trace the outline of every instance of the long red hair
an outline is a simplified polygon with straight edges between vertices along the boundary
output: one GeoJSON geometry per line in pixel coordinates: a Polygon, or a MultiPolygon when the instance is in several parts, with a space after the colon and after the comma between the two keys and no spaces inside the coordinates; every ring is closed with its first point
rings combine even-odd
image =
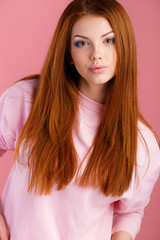
{"type": "Polygon", "coordinates": [[[77,163],[77,155],[72,136],[72,131],[76,123],[78,108],[78,84],[79,76],[74,66],[70,65],[70,38],[73,25],[81,17],[88,14],[99,15],[105,17],[110,23],[113,29],[115,36],[115,44],[118,58],[116,72],[116,76],[108,82],[105,103],[105,108],[100,126],[90,149],[90,155],[85,168],[81,176],[77,176],[77,184],[83,187],[90,186],[101,189],[104,194],[114,196],[123,194],[129,187],[132,178],[134,166],[136,168],[136,159],[138,130],[137,123],[138,119],[142,121],[149,126],[139,113],[137,103],[137,65],[136,42],[131,22],[124,8],[116,0],[73,0],[64,11],[59,21],[40,75],[34,77],[39,77],[39,82],[32,109],[27,121],[23,128],[17,143],[15,155],[19,159],[20,146],[24,150],[29,148],[28,153],[29,181],[29,185],[28,190],[46,194],[50,193],[54,184],[58,191],[68,185],[80,168],[77,163]]]}

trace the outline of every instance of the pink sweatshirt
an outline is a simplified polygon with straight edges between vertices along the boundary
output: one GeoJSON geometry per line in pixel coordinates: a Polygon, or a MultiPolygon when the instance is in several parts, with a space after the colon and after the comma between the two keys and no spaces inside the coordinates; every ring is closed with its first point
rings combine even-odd
{"type": "MultiPolygon", "coordinates": [[[[74,179],[64,190],[56,191],[54,187],[51,194],[41,196],[27,193],[28,173],[28,168],[16,163],[12,168],[3,192],[1,202],[1,211],[5,216],[11,240],[45,240],[110,240],[113,233],[119,231],[125,231],[131,234],[134,239],[139,230],[144,208],[148,204],[153,187],[159,175],[160,169],[160,150],[156,141],[151,131],[141,123],[139,123],[139,128],[148,145],[149,153],[147,153],[146,148],[140,136],[138,138],[138,149],[137,156],[139,180],[137,185],[133,173],[133,178],[129,189],[121,197],[106,197],[98,190],[90,188],[82,188],[76,185],[74,179]]],[[[0,98],[0,149],[8,150],[14,150],[20,132],[29,115],[33,100],[33,92],[37,85],[37,80],[20,81],[8,89],[0,98]]],[[[78,135],[73,131],[73,137],[75,146],[81,161],[90,147],[100,122],[103,109],[103,105],[96,102],[79,93],[79,97],[80,125],[78,135]]],[[[27,159],[27,154],[23,157],[27,159]]]]}

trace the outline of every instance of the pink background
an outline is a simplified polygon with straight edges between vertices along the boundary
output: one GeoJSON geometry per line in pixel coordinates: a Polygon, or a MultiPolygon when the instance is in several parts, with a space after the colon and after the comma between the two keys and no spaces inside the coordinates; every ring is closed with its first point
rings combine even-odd
{"type": "MultiPolygon", "coordinates": [[[[71,0],[13,0],[1,0],[0,7],[0,94],[7,88],[17,80],[27,75],[35,73],[39,73],[49,46],[56,24],[62,11],[71,0]]],[[[159,13],[160,9],[160,0],[119,0],[127,11],[132,21],[136,36],[138,52],[138,96],[140,109],[144,116],[153,127],[160,138],[160,112],[159,108],[160,98],[160,68],[159,64],[160,60],[160,27],[160,17],[159,13]]],[[[145,216],[142,223],[141,231],[135,240],[160,240],[160,211],[159,207],[160,197],[160,179],[159,179],[154,189],[151,200],[145,211],[145,216]]],[[[8,152],[0,159],[0,195],[4,185],[13,161],[13,152],[8,152]]]]}

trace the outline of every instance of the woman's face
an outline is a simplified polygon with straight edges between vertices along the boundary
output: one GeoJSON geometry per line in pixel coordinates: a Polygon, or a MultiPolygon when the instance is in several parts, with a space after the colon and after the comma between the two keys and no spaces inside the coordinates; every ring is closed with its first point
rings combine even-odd
{"type": "Polygon", "coordinates": [[[115,45],[114,33],[109,22],[104,17],[93,15],[87,15],[80,18],[73,26],[71,36],[71,56],[74,64],[80,76],[79,83],[81,88],[88,88],[88,89],[101,87],[101,88],[105,86],[108,81],[115,76],[116,67],[117,59],[117,55],[115,45]]]}

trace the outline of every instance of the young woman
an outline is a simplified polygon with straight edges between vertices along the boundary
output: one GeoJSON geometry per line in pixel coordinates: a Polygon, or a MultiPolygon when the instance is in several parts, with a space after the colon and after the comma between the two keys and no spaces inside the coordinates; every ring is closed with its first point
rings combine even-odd
{"type": "Polygon", "coordinates": [[[138,111],[137,102],[137,60],[135,39],[131,23],[127,14],[121,5],[116,0],[73,0],[64,11],[59,21],[46,59],[40,75],[30,76],[16,83],[3,94],[0,101],[0,148],[15,150],[15,162],[4,189],[1,202],[0,239],[23,240],[33,239],[62,240],[130,240],[134,239],[139,230],[144,208],[147,204],[154,185],[159,176],[160,166],[160,151],[158,141],[154,132],[138,111]]]}

